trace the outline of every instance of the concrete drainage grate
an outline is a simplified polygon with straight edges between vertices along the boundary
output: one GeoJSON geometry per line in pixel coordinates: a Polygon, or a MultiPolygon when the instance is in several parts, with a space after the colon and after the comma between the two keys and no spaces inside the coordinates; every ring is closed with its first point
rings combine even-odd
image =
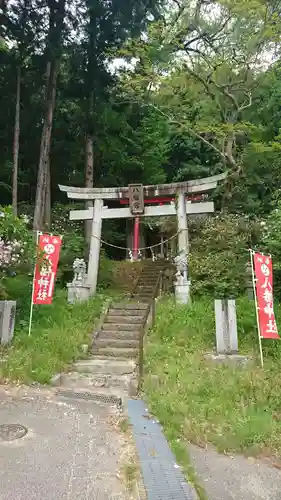
{"type": "Polygon", "coordinates": [[[160,426],[155,420],[151,419],[146,409],[143,401],[137,400],[128,400],[128,413],[131,424],[136,446],[139,456],[145,490],[146,490],[147,500],[197,500],[198,497],[195,491],[187,482],[183,474],[176,464],[176,461],[163,434],[160,426]]]}
{"type": "Polygon", "coordinates": [[[56,393],[59,395],[65,397],[78,399],[94,401],[103,403],[107,404],[116,405],[118,408],[122,406],[122,399],[119,397],[112,395],[97,394],[88,392],[78,392],[70,390],[60,390],[56,393]]]}

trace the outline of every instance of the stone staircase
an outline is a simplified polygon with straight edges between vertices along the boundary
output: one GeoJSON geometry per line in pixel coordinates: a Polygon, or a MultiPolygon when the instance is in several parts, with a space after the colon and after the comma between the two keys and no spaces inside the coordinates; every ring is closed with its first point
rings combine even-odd
{"type": "Polygon", "coordinates": [[[119,405],[129,397],[137,396],[139,351],[144,328],[148,322],[152,299],[159,281],[159,274],[168,265],[164,260],[153,262],[149,261],[145,262],[143,269],[134,287],[130,299],[120,303],[110,304],[104,314],[99,328],[95,333],[89,359],[77,362],[73,366],[73,372],[61,374],[58,383],[60,393],[67,397],[79,397],[119,405]]]}
{"type": "Polygon", "coordinates": [[[135,359],[138,353],[139,338],[145,315],[147,310],[148,303],[135,301],[126,303],[112,305],[107,312],[104,322],[93,344],[92,353],[95,358],[113,357],[122,359],[126,358],[135,359]]]}
{"type": "Polygon", "coordinates": [[[168,263],[164,260],[146,261],[142,271],[137,281],[132,294],[132,297],[145,302],[150,301],[159,277],[159,273],[164,271],[167,267],[168,263]]]}

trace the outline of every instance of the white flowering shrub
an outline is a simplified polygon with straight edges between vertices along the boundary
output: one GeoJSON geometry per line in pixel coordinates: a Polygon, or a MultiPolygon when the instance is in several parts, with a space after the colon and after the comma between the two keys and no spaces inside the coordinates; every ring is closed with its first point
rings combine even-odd
{"type": "Polygon", "coordinates": [[[28,227],[29,220],[26,216],[16,217],[13,214],[11,207],[0,207],[0,271],[12,270],[22,265],[26,264],[31,256],[32,248],[32,234],[28,227]]]}

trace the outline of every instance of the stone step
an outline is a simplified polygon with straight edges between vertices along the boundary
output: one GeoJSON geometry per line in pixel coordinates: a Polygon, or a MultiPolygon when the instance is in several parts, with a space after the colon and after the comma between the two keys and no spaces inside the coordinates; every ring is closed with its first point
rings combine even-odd
{"type": "Polygon", "coordinates": [[[140,290],[136,290],[134,293],[134,296],[143,298],[145,300],[152,298],[154,294],[153,291],[140,290]]]}
{"type": "Polygon", "coordinates": [[[135,288],[134,286],[134,290],[145,289],[143,288],[148,289],[152,291],[155,288],[156,284],[155,282],[153,285],[145,284],[145,283],[143,284],[137,284],[135,288]]]}
{"type": "Polygon", "coordinates": [[[143,267],[143,269],[146,269],[148,267],[167,267],[168,263],[169,262],[163,259],[164,260],[158,260],[152,261],[152,260],[145,263],[143,267]]]}
{"type": "Polygon", "coordinates": [[[142,274],[145,273],[147,273],[147,271],[151,271],[158,272],[162,271],[168,267],[166,266],[160,265],[156,266],[154,263],[147,266],[146,265],[143,269],[142,274]]]}
{"type": "Polygon", "coordinates": [[[138,315],[136,316],[130,315],[126,316],[117,315],[117,316],[110,314],[108,314],[105,321],[107,322],[105,323],[114,323],[119,325],[124,324],[142,324],[143,320],[143,317],[138,315]]]}
{"type": "Polygon", "coordinates": [[[122,309],[130,311],[131,310],[142,310],[142,311],[146,309],[147,305],[146,303],[141,303],[143,302],[135,300],[131,302],[133,303],[117,303],[113,305],[114,309],[122,309]]]}
{"type": "Polygon", "coordinates": [[[141,283],[137,283],[135,287],[133,288],[137,289],[135,288],[145,287],[153,289],[155,287],[156,283],[156,281],[152,283],[143,282],[141,283]]]}
{"type": "Polygon", "coordinates": [[[137,357],[138,353],[138,349],[128,348],[105,348],[98,347],[100,348],[93,347],[92,349],[92,353],[95,357],[98,356],[103,358],[105,357],[124,358],[131,358],[133,359],[137,357]]]}
{"type": "Polygon", "coordinates": [[[101,339],[112,338],[118,338],[122,340],[123,339],[133,339],[138,340],[140,336],[140,331],[123,331],[121,330],[117,331],[113,330],[101,330],[97,338],[103,338],[101,339]]]}
{"type": "Polygon", "coordinates": [[[61,374],[59,382],[59,386],[78,390],[85,389],[90,390],[94,390],[98,388],[114,388],[118,387],[125,391],[127,391],[129,387],[132,374],[126,375],[99,374],[72,372],[61,374]]]}
{"type": "Polygon", "coordinates": [[[143,291],[151,293],[153,293],[155,287],[150,287],[145,285],[143,286],[137,286],[134,290],[135,292],[138,291],[140,292],[143,291]]]}
{"type": "Polygon", "coordinates": [[[145,310],[143,309],[122,309],[115,308],[114,306],[110,308],[108,312],[108,315],[117,316],[138,316],[143,317],[145,310]]]}
{"type": "Polygon", "coordinates": [[[153,293],[155,288],[155,286],[151,287],[143,286],[139,286],[135,287],[134,291],[139,291],[137,292],[145,291],[151,293],[153,293]]]}
{"type": "Polygon", "coordinates": [[[93,401],[101,404],[113,406],[117,406],[118,408],[122,408],[122,404],[124,404],[128,398],[127,390],[126,392],[120,388],[97,388],[91,389],[68,388],[63,386],[57,388],[57,394],[61,397],[71,400],[93,401]]]}
{"type": "Polygon", "coordinates": [[[117,337],[113,338],[104,338],[98,337],[95,342],[94,346],[92,347],[97,348],[95,347],[101,348],[99,347],[105,348],[109,347],[120,348],[138,348],[139,346],[139,340],[137,339],[121,339],[117,337]]]}
{"type": "Polygon", "coordinates": [[[124,323],[120,324],[107,322],[107,318],[106,321],[102,326],[101,332],[102,330],[109,331],[107,330],[114,331],[122,331],[139,332],[141,328],[141,324],[133,323],[135,324],[128,324],[124,323]]]}
{"type": "Polygon", "coordinates": [[[154,273],[150,271],[148,273],[142,274],[137,282],[142,281],[148,280],[151,281],[156,281],[158,279],[159,275],[159,273],[154,273]]]}
{"type": "Polygon", "coordinates": [[[146,301],[149,306],[149,302],[150,303],[152,299],[151,300],[151,296],[147,297],[142,297],[143,300],[147,300],[146,301]]]}
{"type": "Polygon", "coordinates": [[[126,375],[134,373],[136,366],[135,361],[131,360],[125,360],[102,358],[99,359],[91,358],[91,359],[79,361],[73,365],[73,370],[80,373],[89,373],[93,374],[120,375],[126,375]]]}
{"type": "Polygon", "coordinates": [[[150,301],[152,298],[152,292],[151,294],[147,293],[140,292],[136,292],[134,296],[138,297],[147,302],[151,302],[150,301]]]}
{"type": "Polygon", "coordinates": [[[158,279],[158,277],[157,275],[154,279],[150,274],[150,277],[145,277],[138,281],[135,285],[136,286],[142,285],[141,286],[145,285],[150,286],[154,286],[156,283],[158,279]]]}

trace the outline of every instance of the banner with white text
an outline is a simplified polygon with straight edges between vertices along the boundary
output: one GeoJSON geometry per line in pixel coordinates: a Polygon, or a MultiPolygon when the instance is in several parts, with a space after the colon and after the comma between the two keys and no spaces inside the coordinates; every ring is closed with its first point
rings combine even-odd
{"type": "Polygon", "coordinates": [[[253,251],[253,258],[255,278],[257,309],[257,320],[259,323],[259,332],[260,338],[267,339],[278,339],[279,337],[275,317],[273,306],[273,277],[272,260],[270,256],[264,255],[253,251]]]}
{"type": "Polygon", "coordinates": [[[32,304],[51,304],[54,290],[55,280],[58,265],[60,250],[62,242],[61,237],[45,234],[39,235],[37,258],[34,277],[32,304]]]}

